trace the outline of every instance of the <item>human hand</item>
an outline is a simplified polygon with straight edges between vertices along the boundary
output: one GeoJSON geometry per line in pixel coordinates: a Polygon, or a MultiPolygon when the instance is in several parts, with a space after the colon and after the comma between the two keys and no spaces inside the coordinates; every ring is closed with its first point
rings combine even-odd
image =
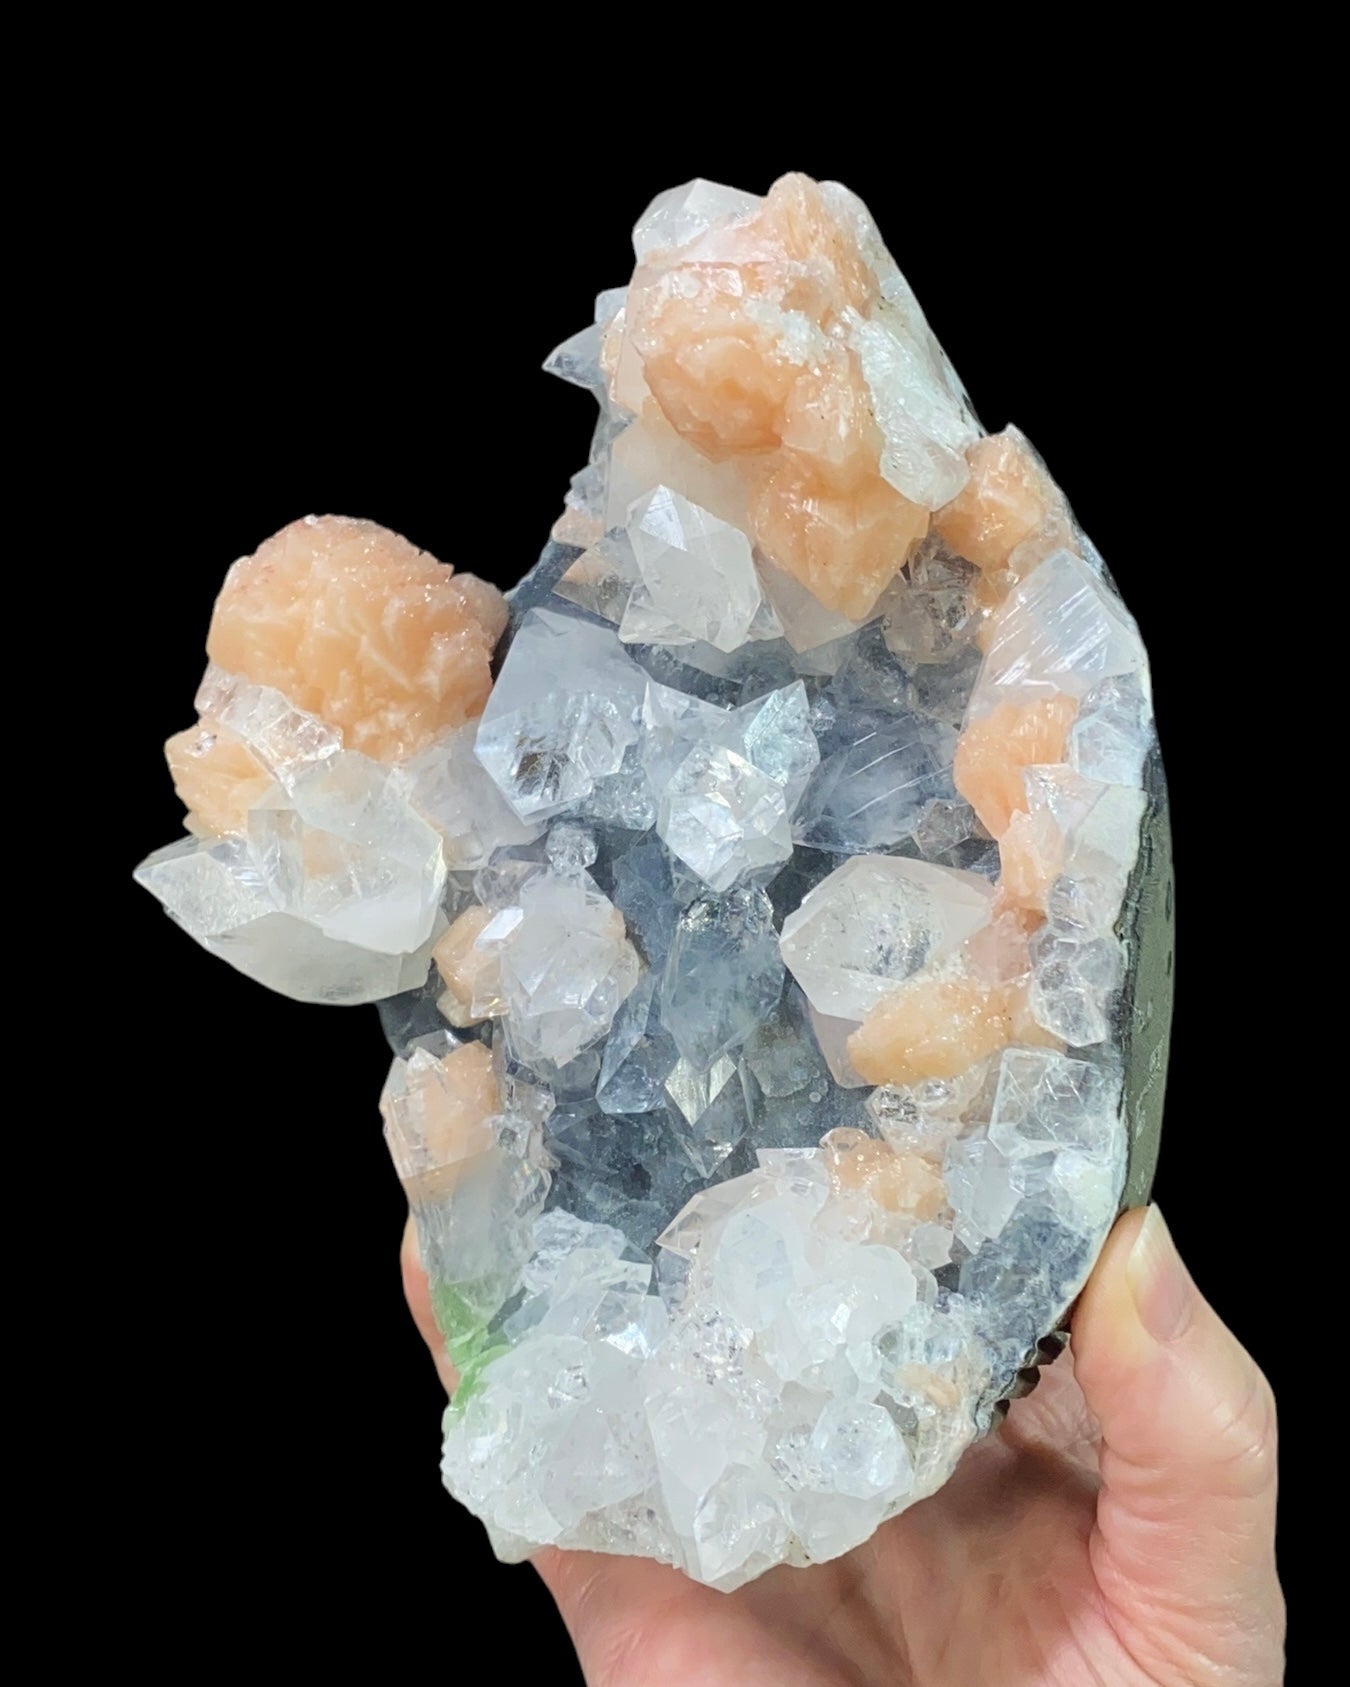
{"type": "MultiPolygon", "coordinates": [[[[565,1619],[590,1687],[983,1687],[1092,1687],[1275,1687],[1282,1678],[1284,1609],[1274,1561],[1276,1441],[1274,1397],[1259,1369],[1196,1289],[1156,1208],[1128,1213],[1117,1224],[1075,1311],[1070,1348],[1029,1398],[1015,1403],[1001,1429],[970,1450],[947,1485],[835,1561],[803,1569],[779,1568],[731,1594],[719,1593],[651,1561],[547,1548],[533,1560],[565,1619]]],[[[434,1321],[410,1223],[402,1255],[409,1306],[448,1386],[455,1380],[434,1321]]]]}

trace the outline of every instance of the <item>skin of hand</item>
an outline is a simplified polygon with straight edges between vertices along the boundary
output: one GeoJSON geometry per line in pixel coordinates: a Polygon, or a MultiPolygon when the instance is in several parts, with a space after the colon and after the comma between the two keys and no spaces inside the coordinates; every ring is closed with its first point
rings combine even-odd
{"type": "MultiPolygon", "coordinates": [[[[590,1687],[1037,1687],[1276,1687],[1283,1678],[1284,1607],[1275,1565],[1276,1417],[1272,1393],[1261,1371],[1198,1292],[1155,1206],[1120,1218],[1074,1311],[1070,1346],[1031,1396],[1014,1403],[1001,1429],[968,1451],[948,1484],[835,1561],[804,1569],[779,1568],[731,1594],[718,1593],[650,1561],[546,1548],[534,1560],[568,1627],[590,1687]]],[[[448,1388],[455,1378],[436,1329],[410,1223],[403,1247],[404,1285],[412,1312],[448,1388]]]]}

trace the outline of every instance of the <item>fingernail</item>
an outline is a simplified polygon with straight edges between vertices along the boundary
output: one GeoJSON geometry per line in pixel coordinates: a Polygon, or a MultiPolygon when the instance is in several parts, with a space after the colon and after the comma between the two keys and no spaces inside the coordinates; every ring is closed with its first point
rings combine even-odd
{"type": "Polygon", "coordinates": [[[1127,1264],[1127,1276],[1139,1320],[1154,1340],[1163,1343],[1174,1341],[1185,1331],[1191,1319],[1194,1296],[1192,1281],[1180,1257],[1157,1204],[1150,1206],[1130,1252],[1127,1264]]]}

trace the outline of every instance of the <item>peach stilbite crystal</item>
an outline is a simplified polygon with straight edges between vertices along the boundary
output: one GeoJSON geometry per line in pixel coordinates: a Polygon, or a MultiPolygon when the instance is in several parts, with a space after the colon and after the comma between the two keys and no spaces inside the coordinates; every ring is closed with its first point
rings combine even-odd
{"type": "Polygon", "coordinates": [[[463,1028],[489,1017],[500,991],[500,946],[483,949],[475,947],[476,941],[494,917],[489,908],[474,904],[463,911],[439,940],[432,951],[433,961],[445,988],[438,1001],[438,1009],[451,1025],[463,1028]],[[475,1002],[488,1002],[485,1011],[475,1011],[475,1002]]]}
{"type": "MultiPolygon", "coordinates": [[[[622,332],[640,355],[645,385],[668,420],[688,441],[712,459],[771,450],[781,442],[786,409],[796,382],[818,363],[828,344],[820,331],[849,310],[864,312],[877,300],[877,284],[852,232],[839,220],[815,181],[791,174],[775,183],[759,212],[713,229],[679,254],[651,252],[630,288],[622,332]]],[[[608,352],[617,399],[625,399],[622,353],[608,352]]]]}
{"type": "Polygon", "coordinates": [[[194,726],[172,735],[165,743],[165,753],[175,790],[189,812],[185,822],[189,830],[204,835],[241,835],[247,830],[248,812],[269,790],[273,779],[238,734],[225,727],[204,719],[194,726]]]}
{"type": "Polygon", "coordinates": [[[934,514],[933,527],[954,551],[987,573],[1007,569],[1013,550],[1039,530],[1060,501],[1047,476],[1020,436],[1011,431],[979,438],[966,454],[971,477],[957,497],[934,514]]]}
{"type": "Polygon", "coordinates": [[[701,272],[680,271],[648,290],[643,314],[634,316],[634,342],[643,355],[644,376],[658,406],[673,428],[706,456],[716,460],[743,453],[767,451],[779,443],[786,403],[802,367],[772,327],[746,316],[737,272],[709,267],[701,272]]]}
{"type": "Polygon", "coordinates": [[[769,190],[761,215],[746,226],[758,225],[781,245],[785,257],[805,270],[795,275],[781,297],[785,308],[803,311],[825,323],[849,308],[863,314],[872,307],[878,295],[877,279],[860,247],[854,230],[847,228],[817,182],[802,173],[793,171],[778,179],[769,190]]]}
{"type": "Polygon", "coordinates": [[[449,729],[481,714],[491,687],[489,660],[508,619],[505,601],[496,588],[472,576],[460,575],[396,534],[371,522],[326,515],[293,522],[231,568],[216,604],[208,639],[208,654],[221,668],[282,692],[291,703],[342,730],[344,746],[384,761],[400,761],[424,748],[449,729]]]}
{"type": "Polygon", "coordinates": [[[1062,763],[1066,758],[1068,738],[1077,710],[1077,700],[1062,693],[1024,703],[1002,703],[966,724],[955,752],[953,775],[955,786],[971,805],[981,822],[995,838],[1002,838],[1014,813],[1028,809],[1022,774],[1029,765],[1062,763]]]}
{"type": "MultiPolygon", "coordinates": [[[[928,527],[928,515],[882,476],[883,440],[857,354],[845,341],[851,327],[879,304],[880,282],[855,229],[816,182],[792,174],[775,183],[759,211],[716,224],[679,252],[646,251],[622,313],[607,330],[604,353],[616,402],[640,406],[647,391],[667,424],[703,457],[719,462],[742,459],[753,536],[766,556],[805,587],[825,607],[854,620],[865,618],[928,527]],[[630,346],[640,361],[640,385],[627,355],[630,346]]],[[[622,514],[611,491],[610,525],[622,514]]]]}
{"type": "Polygon", "coordinates": [[[785,412],[782,441],[785,452],[809,465],[821,484],[838,493],[848,492],[878,478],[877,470],[882,446],[856,356],[847,353],[807,371],[794,387],[785,412]]]}
{"type": "Polygon", "coordinates": [[[931,1078],[953,1079],[975,1064],[1007,1046],[1011,1033],[1008,994],[974,980],[942,980],[920,977],[898,985],[881,1000],[849,1039],[849,1054],[858,1073],[870,1084],[909,1085],[931,1078]]]}
{"type": "Polygon", "coordinates": [[[857,1128],[837,1127],[820,1139],[827,1171],[837,1191],[864,1191],[881,1207],[890,1213],[905,1213],[925,1222],[934,1218],[943,1210],[946,1200],[945,1186],[930,1162],[917,1153],[902,1153],[857,1128]]]}
{"type": "Polygon", "coordinates": [[[909,502],[877,476],[849,492],[836,492],[809,466],[787,458],[753,493],[750,514],[756,542],[825,607],[856,621],[866,617],[928,528],[928,512],[909,502]]]}
{"type": "Polygon", "coordinates": [[[1018,810],[1012,816],[999,842],[1000,875],[999,892],[1001,905],[1041,913],[1045,912],[1049,891],[1064,865],[1065,838],[1049,813],[1018,810]]]}
{"type": "Polygon", "coordinates": [[[494,1139],[487,1120],[498,1113],[502,1102],[489,1048],[477,1041],[459,1045],[440,1057],[424,1049],[415,1050],[407,1062],[396,1062],[380,1101],[386,1135],[401,1179],[410,1189],[432,1175],[442,1193],[453,1184],[469,1163],[493,1149],[494,1139]]]}

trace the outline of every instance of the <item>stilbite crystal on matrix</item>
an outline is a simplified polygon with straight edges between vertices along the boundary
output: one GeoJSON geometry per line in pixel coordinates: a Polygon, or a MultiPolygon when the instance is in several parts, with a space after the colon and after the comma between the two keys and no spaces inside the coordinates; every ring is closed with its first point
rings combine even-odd
{"type": "Polygon", "coordinates": [[[596,396],[601,418],[550,545],[509,599],[373,525],[329,517],[292,524],[231,570],[217,607],[195,725],[165,746],[189,830],[137,874],[197,940],[261,982],[308,1001],[377,1001],[396,1058],[380,1104],[459,1388],[444,1420],[443,1478],[511,1560],[548,1543],[657,1557],[718,1588],[842,1553],[947,1479],[966,1445],[987,1430],[1082,1286],[1125,1192],[1141,1193],[1165,1064],[1170,950],[1166,816],[1145,656],[1135,625],[1044,466],[1016,429],[986,435],[865,208],[843,187],[792,174],[762,197],[701,181],[658,196],[634,229],[635,273],[545,365],[596,396]]]}

